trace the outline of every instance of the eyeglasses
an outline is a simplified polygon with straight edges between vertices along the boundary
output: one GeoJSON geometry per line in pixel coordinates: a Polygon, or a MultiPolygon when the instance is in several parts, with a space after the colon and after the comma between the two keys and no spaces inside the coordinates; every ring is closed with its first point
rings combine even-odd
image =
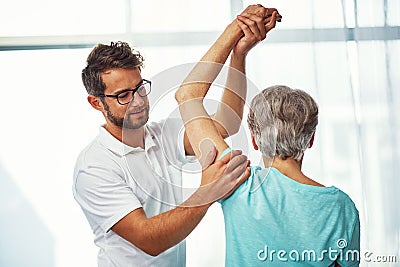
{"type": "Polygon", "coordinates": [[[125,105],[130,103],[134,98],[134,95],[136,91],[140,97],[144,97],[148,95],[151,91],[151,81],[144,79],[143,79],[139,85],[138,85],[133,89],[127,89],[120,92],[114,95],[111,95],[99,94],[98,97],[107,97],[116,98],[119,104],[121,105],[125,105]]]}

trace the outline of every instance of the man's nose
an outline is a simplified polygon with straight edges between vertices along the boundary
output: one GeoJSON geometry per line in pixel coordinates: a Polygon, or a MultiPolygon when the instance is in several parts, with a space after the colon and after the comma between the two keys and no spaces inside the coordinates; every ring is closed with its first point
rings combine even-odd
{"type": "Polygon", "coordinates": [[[131,103],[132,106],[142,106],[144,103],[145,102],[143,98],[136,92],[135,92],[133,96],[133,99],[131,103]]]}

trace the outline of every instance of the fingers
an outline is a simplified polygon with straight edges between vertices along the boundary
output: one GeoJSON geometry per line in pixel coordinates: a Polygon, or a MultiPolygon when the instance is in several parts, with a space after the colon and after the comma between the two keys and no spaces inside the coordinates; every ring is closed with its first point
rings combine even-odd
{"type": "Polygon", "coordinates": [[[279,19],[279,21],[282,17],[279,13],[279,11],[275,8],[266,8],[265,18],[271,17],[274,12],[277,12],[277,19],[279,19]]]}
{"type": "Polygon", "coordinates": [[[250,177],[251,171],[250,167],[248,166],[247,166],[245,171],[238,181],[237,186],[238,186],[248,179],[250,177]]]}
{"type": "Polygon", "coordinates": [[[264,19],[266,19],[272,16],[273,12],[276,11],[278,12],[277,20],[278,20],[279,22],[282,17],[279,13],[277,9],[275,8],[266,8],[260,4],[256,4],[258,5],[249,5],[243,12],[243,13],[252,14],[256,15],[264,19]]]}
{"type": "Polygon", "coordinates": [[[229,165],[225,173],[228,173],[229,170],[229,174],[231,177],[231,179],[235,180],[235,184],[237,179],[238,180],[241,177],[248,167],[247,164],[248,164],[247,157],[245,160],[241,162],[233,168],[230,169],[229,165]]]}
{"type": "Polygon", "coordinates": [[[242,151],[240,150],[232,150],[231,152],[226,154],[223,158],[222,158],[217,161],[223,164],[227,164],[231,159],[232,158],[238,155],[241,155],[242,153],[242,151]]]}
{"type": "Polygon", "coordinates": [[[237,16],[237,22],[244,34],[253,45],[258,41],[264,40],[268,32],[276,26],[276,21],[281,21],[282,17],[279,13],[276,8],[265,8],[261,5],[251,5],[241,14],[237,16]]]}
{"type": "MultiPolygon", "coordinates": [[[[247,166],[244,171],[240,170],[239,173],[240,178],[233,177],[233,179],[236,179],[236,181],[234,185],[230,188],[227,191],[222,197],[222,199],[225,198],[229,197],[238,187],[250,177],[251,171],[249,166],[247,166]]],[[[250,163],[249,161],[248,165],[250,163]]],[[[237,175],[236,173],[235,175],[237,175]]]]}
{"type": "Polygon", "coordinates": [[[243,32],[245,36],[249,36],[251,35],[251,31],[247,25],[243,22],[240,19],[240,14],[237,18],[237,22],[239,26],[243,32]]]}
{"type": "Polygon", "coordinates": [[[267,12],[267,8],[264,7],[260,4],[256,4],[258,5],[251,5],[247,7],[244,11],[244,12],[252,14],[254,14],[261,17],[265,17],[267,12]]]}
{"type": "Polygon", "coordinates": [[[266,36],[266,32],[264,24],[263,17],[258,16],[253,14],[245,13],[243,13],[237,17],[239,22],[241,22],[242,24],[239,23],[239,25],[243,31],[246,36],[247,34],[247,36],[251,33],[253,34],[258,41],[264,40],[266,36]],[[248,30],[246,32],[244,28],[245,24],[248,30]]]}
{"type": "Polygon", "coordinates": [[[234,171],[237,168],[242,165],[246,165],[244,166],[247,167],[247,157],[244,155],[238,155],[234,157],[233,157],[230,162],[229,162],[226,170],[225,173],[229,173],[234,171]]]}
{"type": "MultiPolygon", "coordinates": [[[[209,204],[214,202],[219,199],[226,198],[249,177],[250,173],[249,162],[246,156],[239,154],[242,152],[237,150],[232,152],[234,155],[229,163],[221,166],[211,165],[209,169],[203,172],[202,184],[196,192],[196,196],[197,196],[195,205],[200,205],[209,204]],[[203,181],[203,178],[208,178],[212,178],[207,182],[203,181]]],[[[226,155],[225,157],[229,158],[232,155],[226,155]]]]}
{"type": "Polygon", "coordinates": [[[268,32],[272,29],[275,28],[276,24],[277,13],[275,10],[272,14],[271,21],[270,19],[269,24],[268,22],[265,26],[266,31],[268,32]]]}

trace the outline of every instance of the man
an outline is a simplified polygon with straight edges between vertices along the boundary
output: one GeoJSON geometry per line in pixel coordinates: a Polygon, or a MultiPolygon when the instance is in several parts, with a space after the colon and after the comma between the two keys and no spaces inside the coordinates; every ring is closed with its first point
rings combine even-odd
{"type": "MultiPolygon", "coordinates": [[[[81,152],[75,167],[73,191],[75,199],[79,203],[91,226],[95,236],[95,244],[99,247],[98,266],[185,266],[185,238],[198,224],[212,203],[228,195],[247,178],[249,173],[247,158],[238,150],[208,166],[214,161],[215,153],[205,153],[200,162],[205,167],[202,173],[201,187],[183,203],[181,173],[180,169],[187,155],[195,155],[186,136],[179,133],[183,125],[181,120],[168,119],[162,122],[148,124],[149,102],[147,97],[151,89],[151,81],[141,78],[142,56],[137,52],[133,52],[127,44],[119,42],[108,45],[97,45],[87,58],[87,65],[82,72],[82,78],[89,95],[88,100],[91,106],[102,113],[106,122],[100,129],[98,137],[81,152]]],[[[247,7],[246,12],[253,15],[247,22],[252,31],[243,33],[236,20],[229,24],[217,41],[231,43],[233,50],[231,60],[232,73],[228,73],[227,88],[241,82],[233,71],[244,72],[246,54],[255,44],[265,38],[264,24],[270,20],[272,10],[265,9],[261,4],[247,7]]],[[[221,108],[214,116],[214,124],[225,138],[237,131],[238,126],[231,125],[231,118],[227,118],[221,108]]],[[[242,117],[244,103],[240,96],[225,90],[222,97],[223,104],[233,109],[237,116],[242,117]]]]}
{"type": "MultiPolygon", "coordinates": [[[[220,201],[224,213],[226,237],[226,266],[355,266],[359,266],[360,233],[358,212],[352,200],[344,193],[334,186],[326,187],[306,176],[301,170],[304,151],[313,145],[314,136],[318,120],[318,108],[316,103],[307,93],[284,86],[274,86],[264,90],[252,99],[248,120],[252,142],[256,150],[260,149],[263,155],[264,167],[256,166],[251,168],[251,174],[248,180],[239,186],[234,193],[227,198],[220,201]]],[[[218,74],[220,67],[225,61],[231,49],[231,44],[227,43],[213,45],[188,76],[175,94],[189,140],[197,156],[209,148],[200,145],[205,140],[211,141],[217,148],[219,157],[223,157],[230,149],[208,115],[203,105],[203,100],[212,82],[218,74]]],[[[249,18],[241,15],[239,24],[244,32],[249,30],[245,24],[249,18]]],[[[275,26],[275,11],[271,22],[266,25],[266,33],[275,26]]]]}

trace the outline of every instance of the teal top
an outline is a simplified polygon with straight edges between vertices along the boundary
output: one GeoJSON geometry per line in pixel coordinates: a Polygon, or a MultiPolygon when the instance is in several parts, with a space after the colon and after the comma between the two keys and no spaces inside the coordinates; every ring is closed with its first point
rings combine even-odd
{"type": "Polygon", "coordinates": [[[334,186],[328,187],[313,186],[299,183],[284,175],[274,168],[251,167],[251,175],[229,198],[220,201],[224,214],[226,238],[226,266],[333,266],[336,259],[341,266],[359,266],[360,231],[358,211],[349,196],[334,186]]]}

